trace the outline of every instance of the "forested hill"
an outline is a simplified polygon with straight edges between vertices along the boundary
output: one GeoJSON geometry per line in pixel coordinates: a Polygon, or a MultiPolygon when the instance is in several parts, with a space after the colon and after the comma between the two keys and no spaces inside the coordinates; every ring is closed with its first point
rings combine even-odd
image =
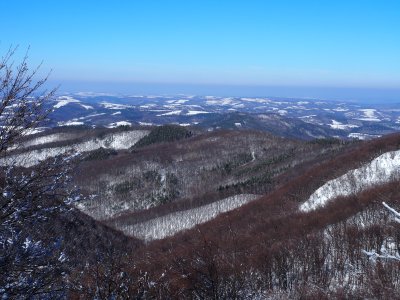
{"type": "Polygon", "coordinates": [[[171,298],[190,298],[194,295],[208,300],[217,297],[247,299],[261,295],[266,298],[363,297],[397,297],[396,289],[399,271],[397,262],[398,227],[383,201],[390,207],[400,207],[398,188],[400,176],[400,134],[393,134],[369,141],[343,140],[332,138],[305,141],[276,136],[262,131],[239,129],[205,131],[194,127],[169,125],[107,128],[68,127],[51,129],[41,133],[22,137],[1,161],[4,165],[13,161],[20,170],[36,169],[60,155],[78,151],[71,184],[84,196],[66,213],[49,220],[52,228],[43,231],[42,237],[59,237],[64,243],[72,295],[94,296],[97,289],[124,297],[138,288],[145,298],[166,295],[171,298]],[[387,281],[380,280],[383,271],[387,281]]]}

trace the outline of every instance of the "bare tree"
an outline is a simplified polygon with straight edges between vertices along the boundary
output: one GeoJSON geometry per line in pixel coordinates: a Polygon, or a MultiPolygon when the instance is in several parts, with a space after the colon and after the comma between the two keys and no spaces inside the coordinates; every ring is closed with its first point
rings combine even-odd
{"type": "MultiPolygon", "coordinates": [[[[68,188],[72,163],[72,157],[60,156],[42,163],[34,168],[26,168],[16,167],[10,159],[9,164],[0,168],[0,294],[2,299],[13,298],[41,298],[45,295],[54,299],[63,295],[62,280],[66,273],[65,264],[67,258],[63,250],[63,238],[46,235],[48,222],[62,211],[68,210],[66,203],[71,201],[76,197],[68,188]]],[[[0,158],[6,157],[20,139],[26,134],[31,132],[45,121],[51,111],[47,102],[54,98],[55,90],[48,91],[44,89],[47,78],[35,80],[40,66],[30,71],[28,65],[28,58],[26,54],[20,63],[16,65],[13,60],[17,48],[11,48],[0,61],[0,158]]]]}
{"type": "MultiPolygon", "coordinates": [[[[373,250],[371,251],[367,251],[363,250],[364,253],[369,256],[370,259],[375,262],[378,259],[380,259],[392,261],[400,261],[400,257],[399,250],[396,244],[390,239],[392,238],[388,238],[381,246],[380,253],[377,253],[377,252],[373,250]]],[[[393,219],[396,223],[400,223],[400,213],[385,202],[382,202],[383,206],[389,211],[393,219]]]]}
{"type": "Polygon", "coordinates": [[[29,69],[28,62],[28,54],[24,56],[20,64],[15,65],[13,58],[17,48],[10,48],[0,60],[0,97],[1,101],[0,108],[0,153],[2,156],[17,139],[31,130],[35,129],[38,125],[46,119],[51,110],[45,108],[45,104],[53,98],[56,90],[45,91],[44,86],[48,77],[36,80],[35,78],[39,70],[40,66],[32,70],[29,69]]]}

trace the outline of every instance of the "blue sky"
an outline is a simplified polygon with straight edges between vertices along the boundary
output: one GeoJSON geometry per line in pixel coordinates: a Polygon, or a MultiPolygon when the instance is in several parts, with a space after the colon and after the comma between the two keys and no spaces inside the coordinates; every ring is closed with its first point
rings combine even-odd
{"type": "Polygon", "coordinates": [[[84,83],[125,84],[186,85],[217,86],[271,86],[348,88],[399,90],[400,86],[400,1],[349,1],[306,1],[210,0],[192,1],[188,0],[98,1],[39,1],[6,0],[0,2],[0,12],[3,25],[0,32],[0,51],[4,51],[10,45],[19,45],[21,50],[30,45],[30,62],[34,64],[44,61],[43,70],[53,69],[52,80],[69,86],[76,82],[84,83]]]}

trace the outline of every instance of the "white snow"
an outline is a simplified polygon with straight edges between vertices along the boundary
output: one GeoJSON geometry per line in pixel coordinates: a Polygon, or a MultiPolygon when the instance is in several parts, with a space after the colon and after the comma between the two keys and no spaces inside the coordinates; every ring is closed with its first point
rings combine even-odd
{"type": "Polygon", "coordinates": [[[189,101],[190,100],[184,99],[179,99],[181,100],[176,100],[175,103],[178,104],[183,104],[189,101]]]}
{"type": "Polygon", "coordinates": [[[176,111],[172,111],[165,113],[157,115],[158,116],[163,116],[176,115],[180,115],[182,111],[183,110],[174,110],[176,111]]]}
{"type": "Polygon", "coordinates": [[[381,184],[389,181],[394,178],[400,178],[400,150],[387,152],[372,160],[372,161],[357,169],[350,170],[345,174],[335,179],[328,181],[314,192],[305,203],[300,206],[300,210],[307,212],[323,206],[328,202],[340,196],[348,196],[359,192],[365,189],[373,186],[377,184],[381,184]]]}
{"type": "Polygon", "coordinates": [[[306,118],[304,119],[308,118],[312,118],[318,116],[316,115],[304,115],[306,116],[302,116],[298,117],[301,119],[306,118]]]}
{"type": "Polygon", "coordinates": [[[381,121],[376,115],[376,109],[359,109],[359,111],[363,112],[364,117],[358,118],[356,119],[363,121],[368,121],[377,122],[381,121]]]}
{"type": "Polygon", "coordinates": [[[248,163],[253,162],[256,160],[255,153],[254,151],[251,152],[252,160],[248,163]]]}
{"type": "Polygon", "coordinates": [[[358,128],[359,126],[351,124],[344,124],[338,121],[332,120],[332,124],[329,124],[329,125],[332,129],[336,129],[343,130],[354,128],[358,128]]]}
{"type": "Polygon", "coordinates": [[[141,121],[137,122],[140,124],[138,125],[145,126],[152,126],[153,124],[154,123],[146,122],[139,122],[141,121]]]}
{"type": "Polygon", "coordinates": [[[218,99],[215,97],[209,96],[207,97],[206,98],[206,104],[209,105],[217,105],[221,106],[228,105],[232,105],[233,103],[233,98],[226,98],[218,99]]]}
{"type": "Polygon", "coordinates": [[[166,103],[173,104],[183,104],[189,101],[190,100],[184,99],[180,99],[178,100],[170,100],[166,101],[166,103]]]}
{"type": "Polygon", "coordinates": [[[107,113],[93,113],[95,114],[90,114],[86,116],[78,118],[80,119],[78,120],[82,120],[91,118],[104,115],[107,113]]]}
{"type": "Polygon", "coordinates": [[[131,107],[129,105],[119,104],[112,103],[108,102],[104,102],[100,103],[104,108],[113,110],[117,110],[129,108],[131,107]]]}
{"type": "Polygon", "coordinates": [[[184,115],[195,115],[202,114],[206,114],[211,113],[206,111],[200,111],[190,110],[184,115]]]}
{"type": "Polygon", "coordinates": [[[111,123],[106,127],[110,128],[114,128],[120,126],[130,126],[133,124],[127,121],[119,121],[117,122],[111,123]]]}
{"type": "Polygon", "coordinates": [[[371,139],[380,137],[382,135],[374,135],[363,133],[351,133],[347,136],[350,138],[355,138],[361,140],[369,140],[371,139]]]}
{"type": "Polygon", "coordinates": [[[380,122],[381,120],[377,118],[358,118],[356,119],[362,121],[375,122],[380,122]]]}
{"type": "Polygon", "coordinates": [[[340,107],[336,108],[331,110],[339,112],[344,112],[349,111],[349,109],[340,107]]]}
{"type": "Polygon", "coordinates": [[[30,129],[29,129],[24,132],[23,133],[24,136],[31,135],[38,133],[40,133],[46,130],[48,128],[44,127],[36,127],[38,128],[30,129]]]}
{"type": "Polygon", "coordinates": [[[235,103],[232,105],[236,108],[245,108],[245,104],[241,103],[235,103]]]}
{"type": "Polygon", "coordinates": [[[393,214],[394,218],[394,220],[398,223],[400,223],[400,213],[391,207],[385,202],[382,202],[382,203],[386,209],[387,209],[393,214]]]}
{"type": "Polygon", "coordinates": [[[44,148],[10,156],[6,158],[0,159],[0,166],[4,166],[12,164],[19,166],[30,167],[35,165],[46,159],[72,151],[81,152],[93,151],[102,147],[105,148],[109,148],[118,150],[123,149],[128,149],[136,143],[140,139],[150,132],[147,130],[133,130],[129,131],[125,131],[116,133],[108,134],[101,138],[95,138],[72,145],[61,147],[44,148]]]}
{"type": "Polygon", "coordinates": [[[358,111],[362,111],[366,117],[371,118],[375,118],[375,114],[376,110],[374,109],[361,109],[358,111]]]}
{"type": "Polygon", "coordinates": [[[262,98],[241,98],[242,101],[250,102],[261,103],[266,103],[271,102],[271,100],[262,98]]]}
{"type": "Polygon", "coordinates": [[[75,126],[84,125],[84,123],[80,121],[71,120],[71,121],[62,122],[58,122],[58,125],[61,126],[75,126]]]}
{"type": "Polygon", "coordinates": [[[278,110],[278,112],[277,110],[278,114],[282,115],[286,115],[288,112],[285,110],[278,110]]]}
{"type": "Polygon", "coordinates": [[[183,230],[192,228],[199,224],[206,222],[216,217],[220,214],[232,210],[260,197],[258,195],[246,194],[241,194],[220,200],[210,204],[188,210],[175,212],[161,217],[155,218],[145,222],[133,225],[121,226],[121,228],[125,234],[132,235],[143,240],[148,241],[165,238],[166,237],[171,236],[183,230]]]}
{"type": "Polygon", "coordinates": [[[93,107],[89,105],[80,104],[81,106],[87,110],[92,109],[93,109],[93,107]]]}
{"type": "Polygon", "coordinates": [[[70,103],[79,103],[80,101],[69,96],[62,96],[57,98],[57,104],[53,106],[53,107],[57,109],[66,105],[70,103]]]}
{"type": "Polygon", "coordinates": [[[83,92],[78,92],[74,94],[76,95],[84,97],[91,97],[102,96],[106,96],[117,97],[118,95],[119,94],[107,93],[96,92],[86,91],[88,92],[81,91],[83,92]]]}
{"type": "Polygon", "coordinates": [[[54,133],[56,134],[51,134],[35,138],[32,139],[25,142],[21,145],[19,145],[20,148],[24,148],[32,146],[45,144],[54,142],[67,140],[72,138],[76,135],[72,134],[62,133],[54,133]]]}

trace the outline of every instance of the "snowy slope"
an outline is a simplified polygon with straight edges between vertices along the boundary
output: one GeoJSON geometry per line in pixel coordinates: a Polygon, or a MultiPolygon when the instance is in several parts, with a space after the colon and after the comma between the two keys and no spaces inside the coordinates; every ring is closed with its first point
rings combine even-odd
{"type": "Polygon", "coordinates": [[[149,133],[149,130],[134,130],[130,131],[127,131],[105,135],[103,138],[95,138],[79,143],[62,147],[56,147],[40,149],[10,156],[6,159],[0,159],[0,165],[8,165],[13,164],[20,166],[30,167],[37,164],[46,159],[52,157],[71,151],[82,152],[92,151],[101,148],[110,148],[118,150],[121,149],[127,149],[134,145],[137,141],[149,133]]]}
{"type": "Polygon", "coordinates": [[[359,168],[348,171],[347,173],[335,179],[329,181],[319,188],[311,195],[307,201],[300,206],[300,210],[307,212],[323,206],[328,202],[333,199],[340,196],[348,196],[359,192],[367,188],[390,181],[391,179],[400,178],[400,150],[388,152],[381,155],[370,162],[359,168]]]}
{"type": "Polygon", "coordinates": [[[213,203],[192,209],[173,213],[141,223],[133,225],[123,226],[121,228],[125,234],[132,235],[143,240],[148,241],[165,238],[166,237],[171,236],[183,230],[192,228],[197,225],[208,221],[225,212],[230,211],[247,203],[257,198],[257,195],[247,194],[242,194],[240,195],[232,196],[213,203]]]}
{"type": "Polygon", "coordinates": [[[74,134],[62,133],[54,133],[56,134],[52,134],[39,137],[36,138],[25,142],[18,147],[22,148],[26,148],[32,146],[50,143],[55,142],[63,141],[71,139],[75,136],[74,134]]]}

